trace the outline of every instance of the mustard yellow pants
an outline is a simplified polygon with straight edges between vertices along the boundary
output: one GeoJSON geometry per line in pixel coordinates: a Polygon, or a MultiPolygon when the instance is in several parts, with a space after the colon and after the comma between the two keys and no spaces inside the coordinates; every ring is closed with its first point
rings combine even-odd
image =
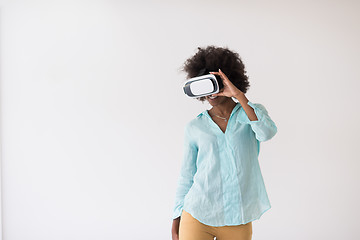
{"type": "Polygon", "coordinates": [[[221,226],[217,227],[206,225],[202,223],[196,219],[189,213],[183,210],[180,220],[179,231],[179,240],[214,240],[214,237],[216,237],[216,240],[251,240],[252,236],[252,221],[245,224],[233,226],[221,226]]]}

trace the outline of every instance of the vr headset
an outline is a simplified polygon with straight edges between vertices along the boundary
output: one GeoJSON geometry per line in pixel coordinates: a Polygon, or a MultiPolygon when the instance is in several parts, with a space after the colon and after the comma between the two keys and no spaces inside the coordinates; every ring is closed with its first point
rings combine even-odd
{"type": "Polygon", "coordinates": [[[204,96],[207,96],[216,93],[218,93],[220,89],[224,87],[222,80],[219,76],[211,74],[209,74],[209,70],[205,68],[203,68],[196,77],[191,78],[186,81],[184,86],[183,89],[185,94],[192,98],[196,98],[204,96]]]}

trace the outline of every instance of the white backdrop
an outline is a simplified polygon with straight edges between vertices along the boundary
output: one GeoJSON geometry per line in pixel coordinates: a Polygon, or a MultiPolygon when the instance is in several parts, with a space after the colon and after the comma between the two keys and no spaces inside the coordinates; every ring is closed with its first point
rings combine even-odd
{"type": "Polygon", "coordinates": [[[278,128],[278,134],[270,141],[262,143],[259,160],[272,208],[253,224],[253,240],[304,239],[360,239],[358,216],[360,212],[358,137],[360,133],[359,95],[360,59],[360,5],[358,1],[239,1],[119,1],[14,1],[2,1],[0,10],[1,98],[1,144],[2,236],[4,240],[139,239],[171,239],[172,214],[177,181],[182,159],[183,128],[186,123],[211,105],[185,97],[181,88],[186,75],[179,70],[184,61],[195,53],[197,47],[211,45],[222,46],[238,52],[245,64],[251,86],[246,95],[251,102],[264,104],[278,128]]]}

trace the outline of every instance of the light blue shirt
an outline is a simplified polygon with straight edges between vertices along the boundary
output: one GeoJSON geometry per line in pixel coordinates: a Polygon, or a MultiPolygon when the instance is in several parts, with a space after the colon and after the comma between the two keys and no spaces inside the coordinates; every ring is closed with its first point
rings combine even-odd
{"type": "Polygon", "coordinates": [[[213,120],[206,109],[184,126],[184,153],[176,193],[173,214],[173,220],[181,215],[183,209],[204,224],[212,226],[241,225],[257,219],[271,207],[265,187],[258,160],[261,142],[271,139],[277,132],[277,128],[263,105],[248,101],[248,105],[253,108],[259,120],[251,121],[238,101],[230,114],[225,133],[220,128],[213,120]]]}

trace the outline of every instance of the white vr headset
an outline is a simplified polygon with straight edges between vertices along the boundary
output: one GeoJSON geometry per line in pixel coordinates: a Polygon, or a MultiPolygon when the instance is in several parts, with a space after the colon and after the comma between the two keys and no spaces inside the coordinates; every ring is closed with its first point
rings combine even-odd
{"type": "Polygon", "coordinates": [[[185,94],[192,98],[196,98],[213,94],[218,93],[221,88],[222,90],[223,84],[221,78],[215,75],[211,74],[206,74],[206,73],[210,72],[205,68],[199,71],[201,72],[195,77],[191,78],[186,81],[184,86],[183,89],[185,94]]]}

